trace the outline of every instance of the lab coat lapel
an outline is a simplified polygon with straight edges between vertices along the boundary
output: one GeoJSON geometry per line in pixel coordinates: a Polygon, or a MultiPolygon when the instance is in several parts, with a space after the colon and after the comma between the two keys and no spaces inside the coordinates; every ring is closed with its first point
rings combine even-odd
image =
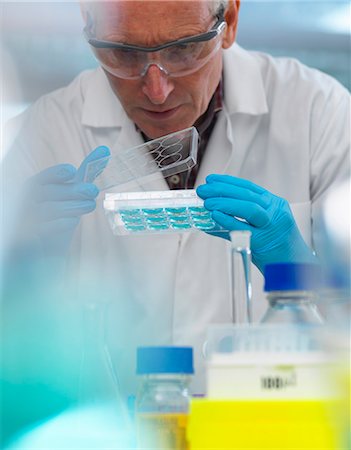
{"type": "Polygon", "coordinates": [[[204,183],[206,176],[210,173],[229,173],[235,176],[240,176],[245,160],[248,156],[251,143],[258,130],[263,115],[268,114],[268,107],[265,90],[260,67],[252,56],[235,44],[231,49],[224,51],[223,58],[224,88],[224,102],[223,109],[219,114],[216,125],[212,133],[197,180],[197,185],[204,183]]]}
{"type": "Polygon", "coordinates": [[[141,134],[137,130],[135,124],[129,119],[127,115],[124,114],[123,120],[121,124],[121,129],[119,134],[111,150],[113,154],[117,154],[119,151],[123,150],[142,144],[143,140],[141,134]]]}
{"type": "Polygon", "coordinates": [[[226,111],[222,110],[219,114],[215,127],[213,131],[201,164],[196,182],[196,186],[205,183],[206,176],[212,173],[223,173],[231,157],[233,151],[232,132],[228,116],[226,111]]]}
{"type": "MultiPolygon", "coordinates": [[[[231,156],[228,160],[225,169],[223,173],[227,173],[233,176],[246,178],[250,175],[247,172],[247,166],[252,165],[257,158],[253,150],[254,150],[253,143],[259,132],[262,125],[262,115],[235,114],[228,119],[230,123],[230,127],[232,131],[232,152],[231,156]]],[[[265,142],[262,142],[262,146],[264,146],[265,142]]]]}
{"type": "Polygon", "coordinates": [[[269,111],[265,88],[260,66],[252,55],[242,49],[235,43],[232,48],[224,51],[223,59],[224,63],[224,111],[227,121],[227,137],[232,145],[232,152],[227,162],[223,172],[236,176],[241,176],[246,159],[255,157],[250,152],[253,140],[256,135],[264,117],[269,111]]]}

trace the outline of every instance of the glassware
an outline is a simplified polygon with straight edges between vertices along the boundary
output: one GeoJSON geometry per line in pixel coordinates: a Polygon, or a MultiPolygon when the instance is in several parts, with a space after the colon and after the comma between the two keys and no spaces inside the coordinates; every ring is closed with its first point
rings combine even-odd
{"type": "Polygon", "coordinates": [[[112,189],[112,192],[123,192],[139,190],[145,190],[145,185],[162,180],[167,177],[187,171],[194,167],[197,161],[198,142],[199,138],[198,133],[195,127],[190,128],[166,135],[131,148],[123,148],[119,143],[111,147],[111,156],[92,161],[85,167],[84,181],[89,183],[94,182],[100,190],[112,189]]]}
{"type": "Polygon", "coordinates": [[[136,405],[137,439],[139,449],[145,448],[165,450],[184,450],[188,448],[186,437],[186,430],[190,399],[188,389],[193,371],[193,353],[191,347],[140,347],[137,352],[137,374],[142,377],[140,389],[137,396],[136,405]]]}
{"type": "Polygon", "coordinates": [[[115,235],[168,233],[172,232],[193,231],[198,230],[216,232],[224,232],[225,230],[214,222],[209,211],[204,208],[204,201],[197,196],[196,191],[192,189],[186,190],[175,190],[138,192],[116,193],[110,193],[106,194],[104,204],[105,212],[108,217],[112,230],[115,235]]]}
{"type": "MultiPolygon", "coordinates": [[[[109,423],[114,422],[115,424],[116,435],[118,438],[115,443],[116,446],[132,442],[133,437],[131,423],[126,406],[120,392],[117,376],[113,368],[110,354],[105,342],[105,314],[107,303],[100,301],[94,302],[85,302],[83,305],[83,325],[84,339],[79,381],[78,403],[77,407],[81,410],[89,410],[97,417],[104,415],[109,416],[109,423]]],[[[94,426],[93,421],[91,426],[94,426]]]]}
{"type": "Polygon", "coordinates": [[[83,349],[80,373],[79,390],[79,403],[99,404],[106,401],[116,401],[116,403],[121,402],[117,379],[112,369],[112,366],[108,350],[105,344],[105,332],[104,328],[106,304],[102,302],[86,303],[83,306],[83,349]]]}
{"type": "Polygon", "coordinates": [[[237,324],[242,323],[251,323],[252,319],[251,306],[252,289],[251,284],[251,257],[250,242],[251,232],[247,231],[232,231],[230,235],[232,246],[232,311],[233,323],[237,324]]]}
{"type": "Polygon", "coordinates": [[[191,414],[187,434],[191,449],[281,449],[326,449],[335,450],[342,448],[338,446],[337,427],[333,415],[336,404],[335,391],[328,378],[334,362],[324,350],[318,337],[323,327],[280,324],[266,325],[243,325],[224,324],[211,327],[208,338],[212,345],[211,353],[207,362],[207,395],[205,399],[191,399],[191,414]],[[233,343],[223,348],[223,338],[233,343]]]}
{"type": "Polygon", "coordinates": [[[321,274],[319,265],[313,264],[278,263],[276,264],[268,264],[265,268],[265,291],[268,292],[267,298],[269,306],[265,314],[261,320],[261,323],[271,324],[278,323],[293,324],[300,325],[323,324],[324,320],[319,311],[316,304],[317,296],[316,291],[319,287],[321,274]]]}

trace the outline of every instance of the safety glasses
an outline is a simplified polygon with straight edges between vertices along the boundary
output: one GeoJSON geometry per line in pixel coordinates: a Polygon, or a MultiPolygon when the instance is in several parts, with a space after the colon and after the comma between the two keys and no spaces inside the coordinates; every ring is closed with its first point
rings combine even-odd
{"type": "Polygon", "coordinates": [[[188,75],[198,70],[208,62],[211,58],[221,47],[221,37],[226,25],[222,14],[217,16],[217,20],[213,27],[207,32],[173,41],[154,47],[144,47],[96,39],[91,32],[92,24],[88,24],[83,31],[86,39],[90,45],[95,56],[105,70],[114,75],[120,78],[127,79],[137,79],[143,77],[147,72],[151,65],[157,65],[162,72],[169,76],[176,77],[188,75]]]}

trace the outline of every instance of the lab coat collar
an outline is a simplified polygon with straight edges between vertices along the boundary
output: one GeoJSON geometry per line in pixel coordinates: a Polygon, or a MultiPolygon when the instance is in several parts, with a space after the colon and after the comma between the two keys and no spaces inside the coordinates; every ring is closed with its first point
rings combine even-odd
{"type": "Polygon", "coordinates": [[[226,110],[229,115],[240,113],[254,115],[260,115],[268,112],[268,108],[264,86],[257,59],[238,45],[234,44],[230,49],[224,50],[223,58],[224,70],[224,102],[226,110]]]}
{"type": "Polygon", "coordinates": [[[128,118],[120,102],[113,92],[106,76],[101,67],[100,67],[91,74],[85,94],[81,121],[82,125],[99,128],[100,127],[122,127],[128,118]]]}

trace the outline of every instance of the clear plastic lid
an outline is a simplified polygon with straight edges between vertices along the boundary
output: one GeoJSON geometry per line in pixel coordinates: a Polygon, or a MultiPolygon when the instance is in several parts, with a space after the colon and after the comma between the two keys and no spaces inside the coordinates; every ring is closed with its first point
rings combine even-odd
{"type": "Polygon", "coordinates": [[[133,181],[142,179],[153,175],[167,177],[191,169],[197,163],[198,135],[196,128],[192,127],[147,142],[138,146],[126,149],[119,149],[113,152],[110,156],[88,163],[86,169],[84,180],[86,182],[94,182],[100,190],[105,190],[116,186],[120,186],[133,181]]]}

